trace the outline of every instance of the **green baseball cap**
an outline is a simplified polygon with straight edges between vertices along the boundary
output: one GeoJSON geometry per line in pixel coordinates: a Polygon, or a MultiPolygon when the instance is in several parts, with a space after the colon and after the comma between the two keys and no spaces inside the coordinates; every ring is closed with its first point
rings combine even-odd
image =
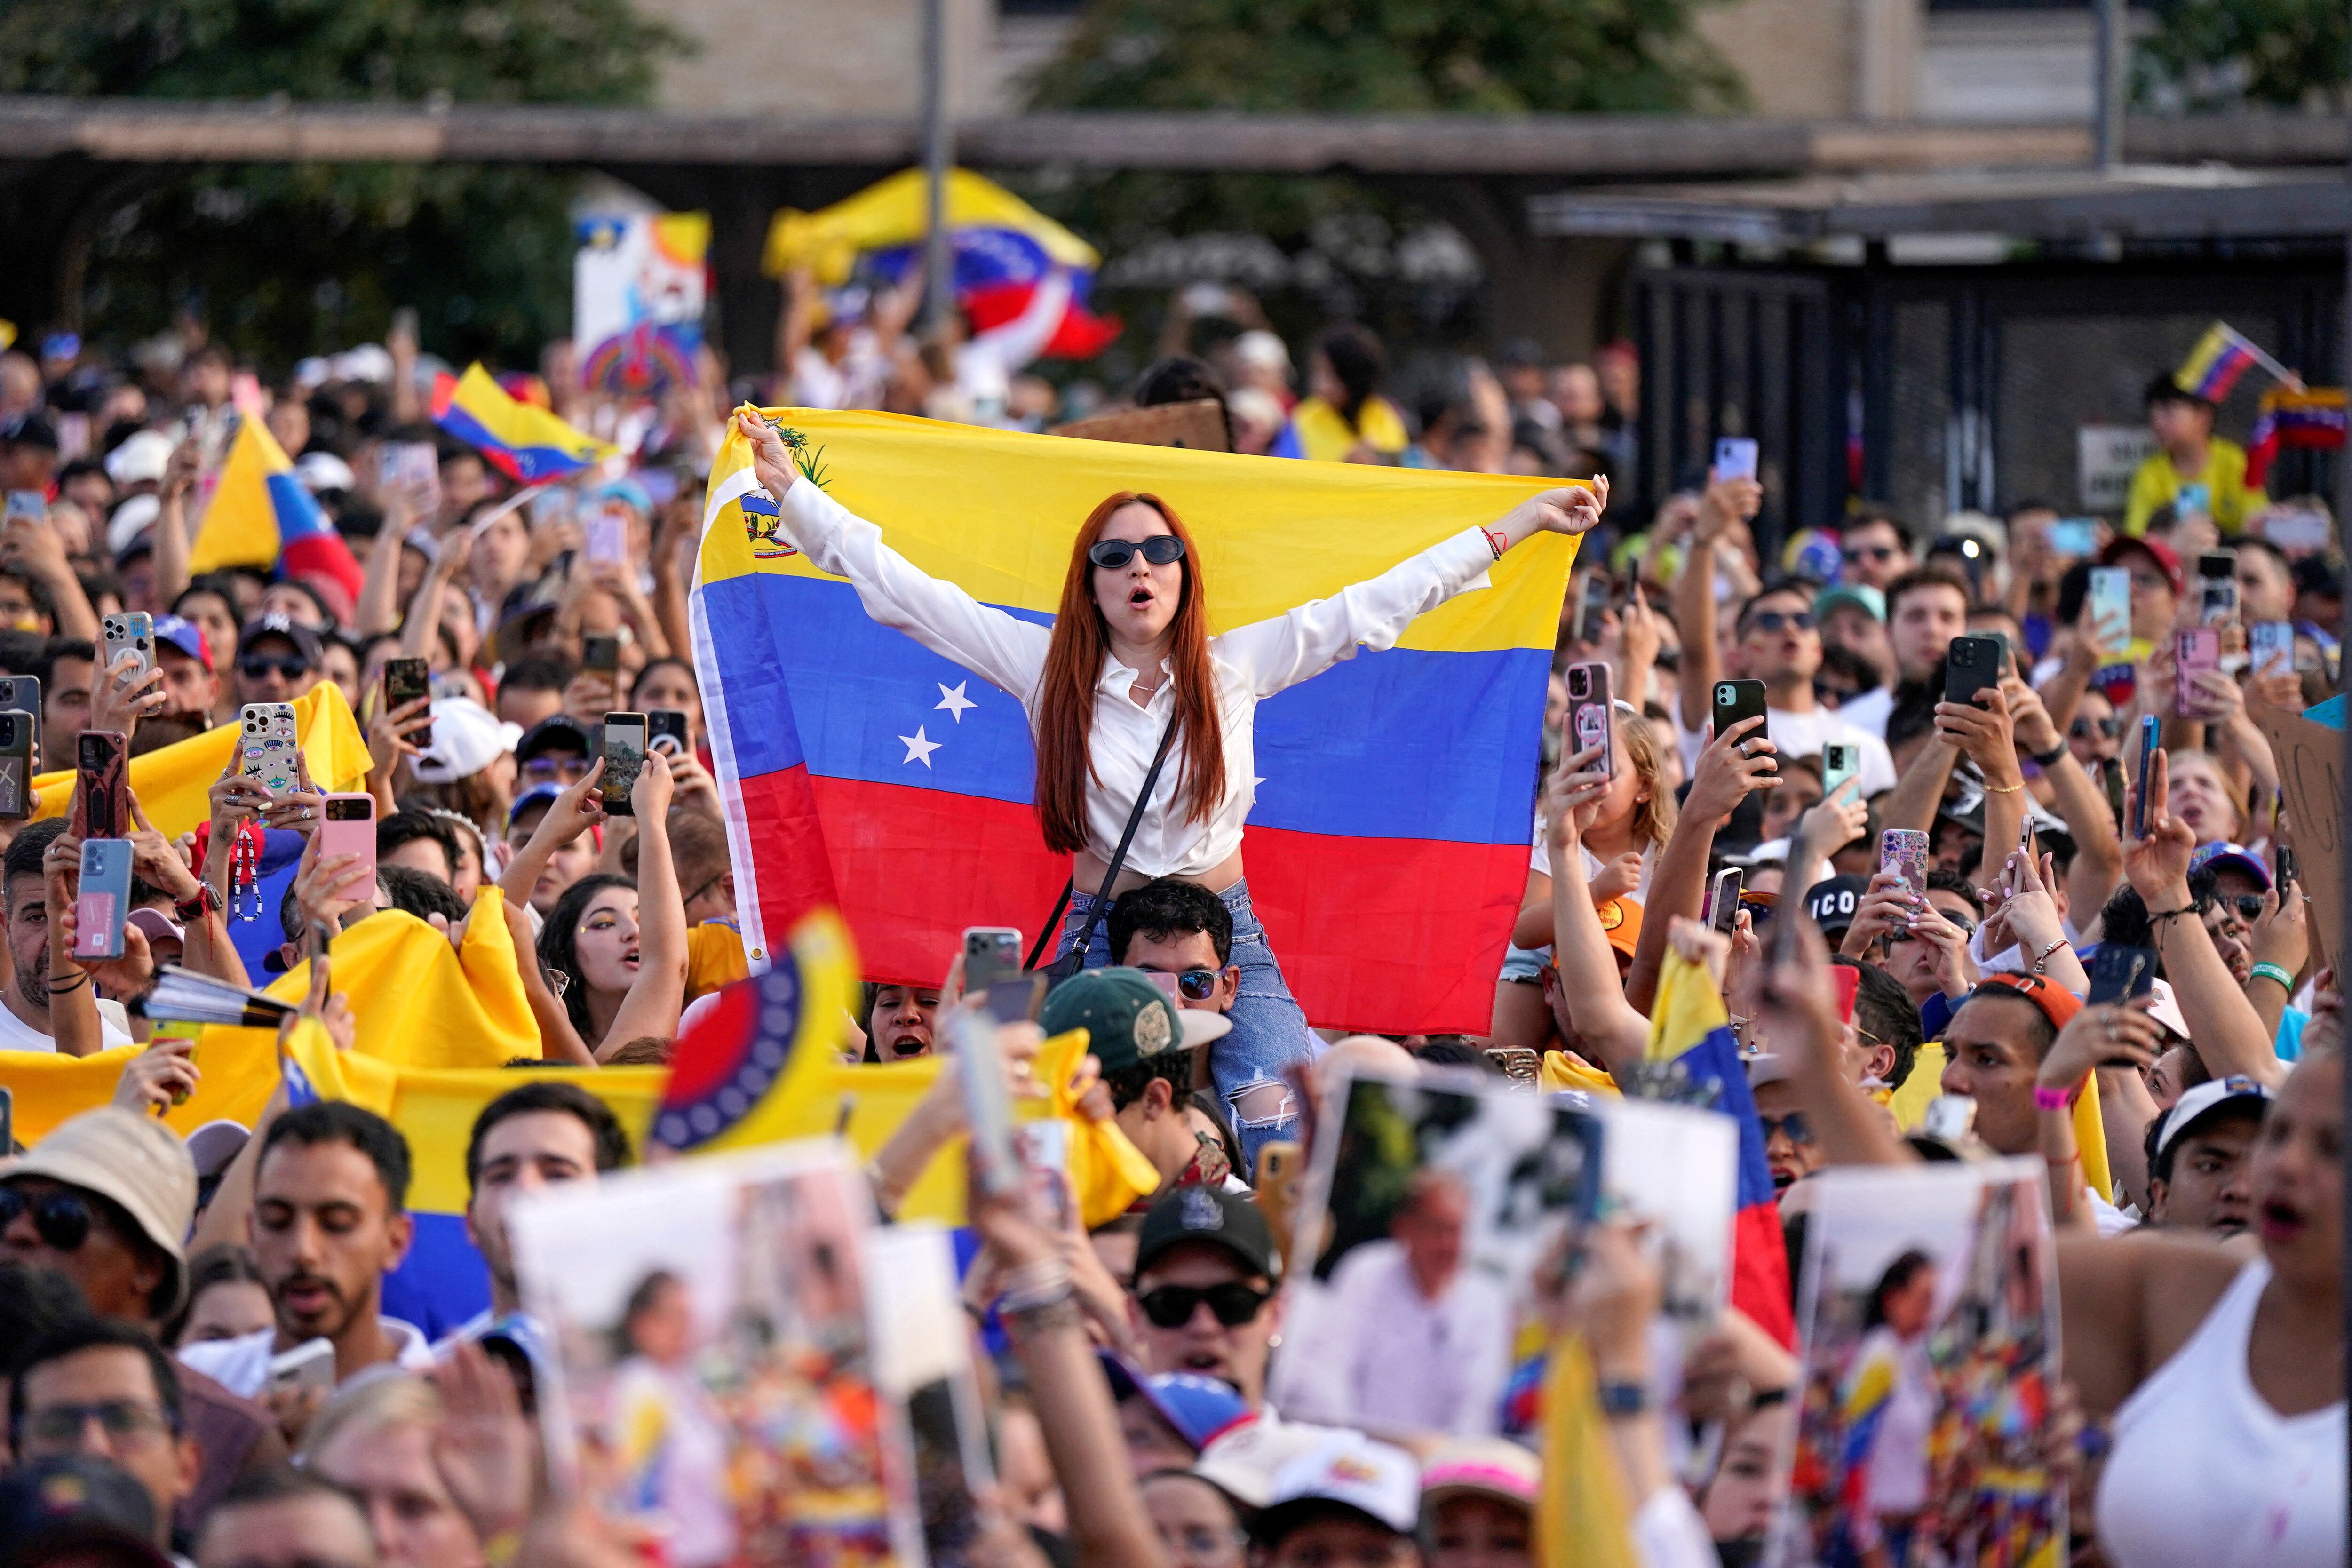
{"type": "Polygon", "coordinates": [[[1089,1048],[1106,1074],[1117,1072],[1155,1057],[1200,1046],[1224,1035],[1231,1027],[1230,1019],[1221,1013],[1179,1008],[1144,972],[1128,966],[1086,971],[1052,989],[1038,1020],[1048,1038],[1082,1026],[1089,1032],[1089,1048]]]}

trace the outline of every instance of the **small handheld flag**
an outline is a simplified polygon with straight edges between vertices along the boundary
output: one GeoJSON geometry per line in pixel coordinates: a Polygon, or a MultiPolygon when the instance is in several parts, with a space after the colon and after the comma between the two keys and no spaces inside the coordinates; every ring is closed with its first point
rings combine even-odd
{"type": "Polygon", "coordinates": [[[460,378],[443,374],[436,377],[431,405],[433,422],[443,431],[478,448],[488,461],[512,480],[528,484],[560,479],[593,467],[616,452],[614,447],[576,430],[551,411],[515,400],[476,362],[460,378]]]}
{"type": "Polygon", "coordinates": [[[260,419],[242,419],[191,550],[188,565],[191,575],[237,565],[273,569],[287,577],[322,576],[337,582],[354,601],[362,588],[362,572],[350,550],[296,478],[291,462],[260,419]]]}
{"type": "Polygon", "coordinates": [[[2184,391],[2214,404],[2224,400],[2246,370],[2259,365],[2280,382],[2299,386],[2299,379],[2238,331],[2218,320],[2208,328],[2174,374],[2174,383],[2184,391]]]}
{"type": "Polygon", "coordinates": [[[2280,386],[2263,394],[2248,445],[2245,483],[2249,488],[2263,487],[2279,453],[2285,450],[2341,450],[2347,437],[2347,390],[2341,387],[2298,390],[2280,386]]]}

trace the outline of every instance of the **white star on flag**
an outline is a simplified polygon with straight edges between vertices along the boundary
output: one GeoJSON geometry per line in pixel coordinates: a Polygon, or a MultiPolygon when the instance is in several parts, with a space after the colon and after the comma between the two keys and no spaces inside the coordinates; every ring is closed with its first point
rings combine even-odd
{"type": "Polygon", "coordinates": [[[907,746],[907,754],[902,760],[902,765],[920,761],[927,769],[931,768],[930,754],[940,748],[940,743],[929,742],[923,727],[919,726],[913,737],[897,736],[907,746]]]}
{"type": "Polygon", "coordinates": [[[948,710],[960,726],[961,713],[978,705],[966,695],[968,681],[958,683],[951,689],[944,683],[938,683],[943,700],[935,705],[935,710],[948,710]]]}

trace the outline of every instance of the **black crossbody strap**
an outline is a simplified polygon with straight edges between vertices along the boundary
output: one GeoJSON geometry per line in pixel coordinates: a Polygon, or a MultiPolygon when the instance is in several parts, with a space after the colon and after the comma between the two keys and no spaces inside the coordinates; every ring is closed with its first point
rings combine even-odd
{"type": "MultiPolygon", "coordinates": [[[[1106,918],[1108,902],[1169,753],[1178,724],[1178,717],[1172,712],[1110,861],[1094,909],[1074,951],[1083,956],[1097,926],[1106,918]]],[[[1028,967],[1034,968],[1055,932],[1074,889],[1074,881],[1066,883],[1030,956],[1028,967]]]]}

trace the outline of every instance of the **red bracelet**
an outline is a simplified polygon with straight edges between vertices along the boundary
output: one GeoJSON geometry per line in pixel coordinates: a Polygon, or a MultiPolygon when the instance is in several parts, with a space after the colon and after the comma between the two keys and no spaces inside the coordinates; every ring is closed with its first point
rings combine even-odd
{"type": "Polygon", "coordinates": [[[1507,536],[1481,525],[1480,531],[1496,560],[1500,561],[1510,545],[1507,536]]]}
{"type": "Polygon", "coordinates": [[[2038,1111],[2063,1110],[2069,1107],[2073,1091],[2067,1089],[2047,1087],[2037,1085],[2033,1091],[2033,1100],[2038,1111]]]}

